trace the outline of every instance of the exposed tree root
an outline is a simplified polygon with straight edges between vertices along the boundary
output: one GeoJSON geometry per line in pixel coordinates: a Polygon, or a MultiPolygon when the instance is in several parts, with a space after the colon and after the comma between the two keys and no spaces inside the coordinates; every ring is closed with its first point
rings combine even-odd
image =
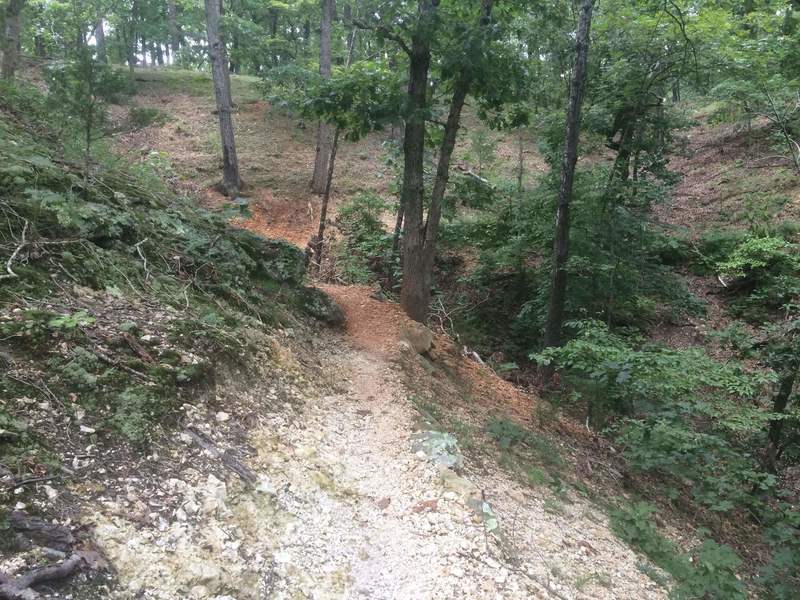
{"type": "Polygon", "coordinates": [[[81,554],[76,552],[65,560],[57,564],[36,568],[17,578],[12,578],[0,573],[0,599],[11,600],[39,600],[42,596],[31,588],[34,586],[46,582],[65,578],[70,576],[77,570],[85,566],[85,560],[81,554]]]}

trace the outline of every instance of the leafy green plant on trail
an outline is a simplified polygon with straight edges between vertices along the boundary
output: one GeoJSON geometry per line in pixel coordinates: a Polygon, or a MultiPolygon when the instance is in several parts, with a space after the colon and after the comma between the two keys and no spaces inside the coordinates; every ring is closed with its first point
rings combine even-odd
{"type": "Polygon", "coordinates": [[[758,444],[771,416],[769,412],[751,403],[771,380],[770,376],[746,372],[736,363],[718,363],[698,349],[675,350],[629,341],[596,322],[571,323],[579,334],[560,349],[546,349],[534,357],[539,361],[554,361],[567,383],[587,402],[587,420],[596,426],[607,425],[616,414],[627,417],[614,424],[614,430],[632,467],[639,470],[664,474],[678,480],[691,481],[694,498],[714,511],[724,512],[755,503],[752,490],[772,490],[776,482],[775,477],[761,470],[751,444],[758,444]]]}

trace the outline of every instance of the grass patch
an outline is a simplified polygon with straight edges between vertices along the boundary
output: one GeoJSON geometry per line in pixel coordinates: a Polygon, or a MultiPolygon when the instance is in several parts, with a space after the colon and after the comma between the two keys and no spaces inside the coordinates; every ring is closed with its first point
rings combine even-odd
{"type": "MultiPolygon", "coordinates": [[[[195,96],[213,98],[213,83],[209,73],[172,68],[162,69],[157,69],[136,68],[134,76],[138,87],[145,92],[156,89],[195,96]]],[[[245,75],[235,75],[231,74],[231,92],[235,103],[250,103],[258,101],[261,97],[256,86],[259,81],[257,77],[245,75]]]]}

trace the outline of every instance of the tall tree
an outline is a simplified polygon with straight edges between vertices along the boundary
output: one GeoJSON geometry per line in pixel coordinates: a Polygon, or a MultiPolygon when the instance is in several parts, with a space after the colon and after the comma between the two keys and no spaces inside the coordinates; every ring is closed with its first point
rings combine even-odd
{"type": "Polygon", "coordinates": [[[104,64],[108,62],[105,34],[105,26],[103,17],[99,17],[94,29],[94,36],[96,45],[97,59],[104,64]]]}
{"type": "Polygon", "coordinates": [[[205,0],[205,10],[209,57],[211,65],[213,83],[219,121],[223,159],[223,177],[221,189],[224,194],[230,196],[237,196],[242,184],[240,177],[237,154],[236,150],[232,112],[232,102],[227,55],[220,30],[221,0],[205,0]]]}
{"type": "Polygon", "coordinates": [[[411,44],[407,51],[409,58],[409,77],[407,97],[407,113],[403,144],[404,165],[400,200],[406,224],[405,234],[403,240],[403,281],[401,291],[401,306],[410,317],[421,322],[427,318],[428,300],[430,296],[423,273],[424,257],[423,251],[425,235],[423,218],[425,125],[428,111],[428,78],[431,59],[431,31],[435,22],[438,5],[438,0],[419,0],[416,26],[411,33],[411,44]]]}
{"type": "Polygon", "coordinates": [[[178,22],[177,6],[175,0],[167,0],[167,18],[170,37],[170,43],[172,59],[175,63],[179,61],[179,55],[181,44],[181,34],[178,22]]]}
{"type": "Polygon", "coordinates": [[[21,14],[23,8],[25,4],[25,0],[8,0],[5,12],[5,29],[3,43],[3,50],[2,67],[0,67],[0,74],[3,79],[10,79],[14,77],[18,65],[20,48],[21,14]]]}
{"type": "MultiPolygon", "coordinates": [[[[549,300],[544,342],[545,346],[560,346],[567,285],[567,262],[569,255],[570,207],[578,149],[582,105],[587,74],[587,62],[590,30],[594,0],[581,0],[574,63],[570,84],[569,100],[566,121],[566,129],[561,172],[561,178],[556,207],[555,234],[553,249],[552,280],[549,300]]],[[[552,369],[547,372],[552,375],[552,369]]]]}
{"type": "MultiPolygon", "coordinates": [[[[328,124],[320,121],[317,130],[315,163],[311,186],[314,193],[324,193],[328,172],[328,163],[331,152],[331,129],[328,124]]],[[[328,79],[331,75],[332,64],[331,43],[331,34],[334,6],[334,0],[322,0],[322,12],[320,34],[320,45],[319,70],[321,77],[328,79]]]]}
{"type": "MultiPolygon", "coordinates": [[[[339,139],[341,131],[339,126],[335,126],[333,134],[328,161],[326,178],[320,210],[320,214],[317,235],[312,239],[310,244],[313,254],[314,264],[318,270],[321,265],[324,246],[324,238],[327,222],[327,212],[332,188],[332,184],[339,139]]],[[[348,54],[345,69],[349,68],[353,60],[356,30],[354,29],[348,37],[348,54]]]]}
{"type": "MultiPolygon", "coordinates": [[[[462,64],[454,80],[448,115],[438,155],[438,162],[426,220],[422,219],[421,194],[413,199],[420,198],[420,202],[414,205],[404,203],[407,222],[404,249],[404,277],[401,292],[401,300],[404,310],[415,320],[422,321],[426,320],[430,302],[434,262],[443,200],[449,176],[450,163],[460,125],[462,109],[475,77],[474,65],[462,64]]],[[[482,0],[477,41],[481,44],[483,31],[489,26],[494,0],[482,0]]]]}

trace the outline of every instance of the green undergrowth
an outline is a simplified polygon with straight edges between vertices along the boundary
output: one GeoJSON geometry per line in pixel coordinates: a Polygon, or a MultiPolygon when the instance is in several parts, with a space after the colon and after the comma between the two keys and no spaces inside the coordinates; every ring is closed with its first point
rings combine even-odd
{"type": "MultiPolygon", "coordinates": [[[[616,535],[644,554],[656,566],[670,575],[673,579],[670,596],[676,599],[692,599],[696,598],[743,599],[747,597],[744,585],[736,576],[736,571],[741,565],[741,560],[731,548],[708,538],[703,539],[694,549],[684,552],[678,545],[661,534],[653,521],[655,507],[643,502],[611,510],[611,523],[616,535]]],[[[663,586],[668,584],[658,571],[647,565],[642,565],[642,571],[663,586]]]]}
{"type": "MultiPolygon", "coordinates": [[[[145,69],[135,69],[134,78],[139,88],[146,93],[151,89],[163,90],[198,97],[213,97],[213,84],[209,73],[175,68],[159,69],[145,69]]],[[[258,78],[245,75],[231,75],[231,90],[235,103],[251,103],[261,99],[257,88],[258,78]]]]}
{"type": "Polygon", "coordinates": [[[224,214],[211,214],[172,192],[159,177],[157,164],[127,164],[97,143],[90,169],[61,142],[71,134],[49,122],[44,100],[35,89],[5,86],[0,89],[0,241],[0,455],[5,466],[16,472],[45,468],[60,427],[79,426],[94,438],[113,436],[145,445],[156,427],[176,420],[180,405],[198,396],[202,389],[213,385],[219,365],[245,361],[262,340],[259,333],[310,316],[335,325],[342,321],[341,311],[321,292],[304,286],[306,260],[301,251],[284,242],[269,240],[228,225],[224,214]],[[53,424],[54,414],[65,422],[53,424]]]}

